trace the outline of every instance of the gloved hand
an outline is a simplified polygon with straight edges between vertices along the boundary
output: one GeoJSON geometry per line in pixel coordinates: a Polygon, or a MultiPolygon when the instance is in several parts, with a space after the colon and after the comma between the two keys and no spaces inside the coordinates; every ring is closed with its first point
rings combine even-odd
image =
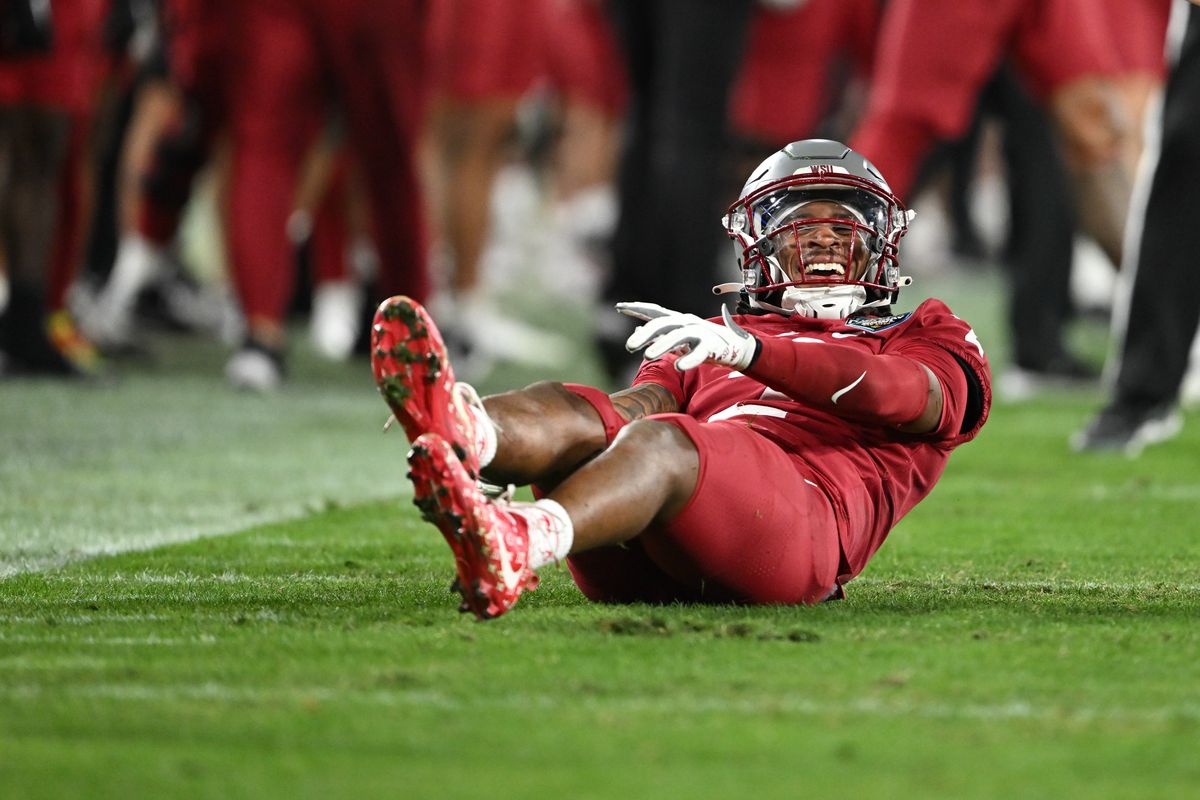
{"type": "Polygon", "coordinates": [[[677,369],[685,371],[708,361],[741,370],[750,366],[758,352],[758,340],[735,323],[726,308],[722,308],[723,326],[703,319],[695,315],[675,312],[653,303],[624,302],[615,304],[618,312],[647,322],[634,330],[626,342],[626,349],[632,353],[647,346],[644,356],[648,360],[654,360],[669,352],[678,351],[684,354],[674,363],[677,369]]]}

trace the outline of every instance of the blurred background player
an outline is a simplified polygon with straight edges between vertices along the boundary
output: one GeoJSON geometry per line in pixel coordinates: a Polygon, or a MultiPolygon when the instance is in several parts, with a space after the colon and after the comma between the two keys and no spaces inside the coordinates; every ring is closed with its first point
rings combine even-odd
{"type": "Polygon", "coordinates": [[[370,210],[361,169],[346,141],[344,121],[336,108],[331,108],[325,130],[313,145],[302,165],[292,213],[288,223],[288,238],[297,249],[298,266],[311,291],[309,330],[311,342],[318,354],[335,361],[348,359],[365,332],[364,305],[365,293],[377,278],[379,271],[378,256],[371,230],[370,210]]]}
{"type": "MultiPolygon", "coordinates": [[[[603,129],[607,117],[594,103],[580,102],[579,88],[596,84],[597,77],[579,74],[581,68],[602,75],[611,60],[604,51],[603,31],[595,31],[595,3],[583,0],[434,0],[430,6],[429,32],[431,105],[426,134],[428,173],[439,260],[436,269],[440,284],[431,306],[465,374],[480,378],[499,360],[544,366],[564,363],[570,352],[568,341],[503,309],[503,276],[490,246],[502,232],[493,224],[501,171],[518,157],[520,116],[529,106],[533,92],[559,92],[564,141],[573,148],[566,158],[556,163],[555,189],[572,194],[596,178],[585,174],[589,165],[603,164],[611,145],[604,135],[588,136],[603,129]]],[[[528,236],[530,219],[514,234],[528,236]]]]}
{"type": "Polygon", "coordinates": [[[736,170],[737,181],[766,155],[786,142],[817,135],[843,139],[850,134],[861,108],[871,73],[880,16],[879,0],[808,0],[804,2],[759,3],[752,17],[744,54],[732,94],[729,123],[747,162],[736,170]]]}
{"type": "MultiPolygon", "coordinates": [[[[184,216],[194,196],[195,183],[202,172],[211,167],[218,183],[224,186],[228,163],[222,140],[227,118],[225,90],[229,77],[233,20],[228,0],[163,0],[161,5],[148,10],[155,18],[138,22],[154,40],[150,50],[137,63],[127,93],[125,116],[112,121],[121,139],[113,147],[113,176],[108,201],[114,210],[96,219],[90,268],[95,270],[97,287],[80,293],[80,322],[89,336],[108,352],[138,349],[133,315],[139,298],[151,287],[160,286],[177,274],[173,252],[184,216]],[[115,251],[110,251],[98,234],[109,225],[115,237],[115,251]]],[[[215,328],[221,314],[201,307],[199,294],[185,292],[172,304],[176,317],[215,328]]]]}
{"type": "Polygon", "coordinates": [[[238,78],[227,83],[231,156],[227,226],[230,263],[247,330],[241,348],[228,363],[225,372],[232,385],[257,390],[274,389],[284,376],[285,316],[295,283],[292,246],[286,234],[302,160],[321,129],[327,93],[332,90],[346,123],[347,140],[362,168],[379,262],[378,292],[402,290],[423,298],[429,291],[424,213],[415,163],[416,144],[423,107],[423,4],[414,0],[350,0],[265,0],[236,5],[231,68],[238,78]]]}
{"type": "MultiPolygon", "coordinates": [[[[101,275],[101,286],[90,298],[85,284],[76,294],[81,321],[89,336],[109,353],[141,352],[133,316],[140,300],[157,293],[172,324],[213,333],[233,342],[241,338],[243,326],[225,291],[224,218],[229,178],[226,89],[233,51],[231,7],[220,1],[168,0],[154,24],[156,47],[141,61],[128,92],[128,119],[113,120],[122,141],[116,148],[113,185],[109,189],[116,214],[97,216],[96,230],[112,225],[118,235],[115,253],[106,250],[103,240],[93,235],[92,267],[101,275]],[[197,189],[205,202],[211,192],[216,224],[209,232],[215,263],[204,266],[199,282],[182,268],[181,230],[186,215],[196,205],[197,189]],[[112,265],[106,276],[101,265],[107,261],[112,265]]],[[[300,169],[287,226],[288,245],[297,254],[284,269],[304,268],[302,288],[311,288],[311,333],[318,353],[341,360],[350,354],[362,323],[363,283],[376,277],[374,247],[368,228],[361,180],[352,166],[338,109],[326,102],[300,169]]],[[[284,192],[283,186],[261,188],[265,192],[284,192]]]]}
{"type": "Polygon", "coordinates": [[[1116,452],[1135,458],[1145,446],[1173,438],[1182,428],[1179,397],[1200,322],[1200,286],[1195,273],[1198,232],[1195,193],[1200,170],[1200,143],[1196,122],[1200,108],[1200,8],[1180,0],[1173,6],[1168,51],[1171,67],[1155,136],[1139,177],[1139,201],[1133,210],[1123,279],[1131,285],[1114,318],[1114,357],[1109,369],[1113,378],[1109,403],[1072,440],[1072,446],[1079,451],[1116,452]]]}
{"type": "MultiPolygon", "coordinates": [[[[1119,262],[1120,240],[1128,198],[1128,132],[1134,123],[1121,101],[1113,79],[1130,72],[1111,47],[1109,15],[1117,13],[1116,4],[1088,4],[1073,0],[1009,0],[1004,3],[894,0],[886,5],[867,110],[850,143],[870,155],[892,178],[900,197],[909,196],[933,144],[963,135],[983,89],[1006,57],[1011,59],[1024,86],[1044,104],[1058,134],[1049,146],[1061,150],[1081,226],[1094,237],[1114,264],[1119,262]]],[[[1043,308],[1039,324],[1046,336],[1038,349],[1021,346],[1016,366],[1028,373],[1076,375],[1078,361],[1068,353],[1062,335],[1062,297],[1069,282],[1069,253],[1059,255],[1055,270],[1038,276],[1037,281],[1057,288],[1028,303],[1028,292],[1020,291],[1030,270],[1018,271],[1013,300],[1014,317],[1029,313],[1028,308],[1043,308]]],[[[1017,242],[1012,256],[1027,268],[1030,263],[1017,242]]],[[[1035,259],[1045,268],[1053,257],[1035,259]]]]}
{"type": "MultiPolygon", "coordinates": [[[[720,127],[719,156],[688,160],[687,181],[725,186],[778,143],[819,132],[847,136],[860,117],[866,132],[884,94],[895,89],[915,118],[940,90],[950,101],[940,112],[984,110],[977,144],[965,146],[954,206],[966,253],[992,258],[962,222],[982,221],[990,246],[1007,223],[1013,360],[1034,379],[1095,372],[1066,346],[1064,329],[1072,315],[1067,279],[1080,214],[1060,122],[1071,119],[1082,142],[1098,97],[1123,98],[1131,120],[1162,72],[1149,55],[1168,0],[1090,3],[1075,42],[1049,59],[1077,0],[1027,4],[1012,0],[985,11],[968,4],[931,25],[909,25],[875,43],[882,19],[915,12],[904,2],[816,0],[751,3],[741,32],[717,19],[732,8],[623,7],[596,0],[523,0],[519,3],[446,1],[422,4],[420,80],[408,83],[431,94],[429,121],[418,107],[430,169],[431,239],[443,241],[434,309],[474,378],[500,363],[568,364],[566,342],[553,332],[590,313],[590,301],[615,265],[612,281],[658,281],[670,266],[650,258],[650,247],[606,250],[621,204],[629,226],[663,189],[639,187],[629,178],[623,205],[613,195],[614,150],[646,155],[649,137],[673,130],[661,120],[687,119],[674,135],[708,137],[720,127]],[[703,54],[705,71],[730,58],[729,99],[723,114],[680,112],[700,82],[709,91],[718,75],[685,67],[694,52],[672,50],[672,30],[655,32],[656,18],[720,30],[720,43],[703,54]],[[964,58],[974,89],[930,83],[921,70],[903,69],[905,85],[895,86],[897,37],[927,50],[963,16],[984,21],[971,29],[975,46],[944,54],[953,76],[964,58]],[[637,59],[645,92],[665,90],[664,97],[628,104],[625,56],[637,59]],[[529,274],[554,302],[555,315],[530,307],[519,290],[529,274]],[[1009,203],[969,209],[965,199],[1007,184],[1009,203]],[[1105,84],[1079,90],[1086,102],[1062,100],[1047,85],[1095,84],[1088,62],[1105,84]],[[974,148],[981,147],[985,186],[975,185],[974,148]],[[863,97],[876,105],[863,117],[863,97]]],[[[363,281],[387,279],[376,243],[377,213],[346,114],[322,40],[331,30],[304,34],[315,48],[298,71],[245,66],[290,52],[294,26],[283,24],[260,36],[244,17],[246,4],[215,0],[107,0],[108,15],[142,32],[157,9],[167,46],[156,69],[146,64],[130,128],[115,134],[124,153],[117,204],[90,174],[93,149],[108,149],[109,123],[73,124],[62,164],[49,268],[44,266],[42,308],[52,345],[78,372],[91,350],[65,314],[55,313],[80,262],[79,239],[89,238],[88,275],[110,275],[100,293],[75,292],[73,307],[89,337],[118,352],[138,342],[130,322],[139,295],[143,309],[247,345],[229,361],[235,385],[270,388],[282,378],[282,349],[259,345],[280,339],[289,314],[308,312],[317,352],[342,359],[366,317],[353,309],[364,297],[363,281]],[[244,95],[274,70],[289,73],[238,123],[270,158],[246,157],[252,165],[288,161],[291,177],[242,183],[242,212],[230,215],[228,139],[231,89],[244,95]],[[98,250],[109,206],[118,207],[122,237],[115,259],[98,250]],[[224,278],[226,264],[251,323],[243,340],[224,278]],[[254,203],[285,219],[281,238],[259,220],[254,203]],[[186,282],[161,279],[187,272],[215,291],[184,291],[186,282]],[[213,180],[193,203],[194,176],[203,168],[213,180]],[[182,252],[176,243],[185,212],[191,214],[182,252]],[[91,184],[102,189],[91,215],[91,184]],[[288,123],[265,124],[267,113],[288,123]]],[[[914,187],[927,158],[904,159],[901,135],[873,156],[914,187]]],[[[252,16],[319,20],[318,0],[263,0],[252,16]]],[[[115,75],[117,89],[126,88],[126,68],[98,49],[79,86],[115,75]]],[[[700,264],[717,262],[721,242],[685,232],[700,264]]],[[[615,332],[600,340],[615,373],[632,367],[615,332]]],[[[656,164],[676,167],[685,160],[659,138],[656,164]]],[[[1121,133],[1126,166],[1136,151],[1135,124],[1121,133]]],[[[1086,280],[1092,302],[1106,303],[1107,280],[1086,280]]],[[[945,119],[935,117],[933,141],[947,138],[945,119]]],[[[1007,370],[998,385],[1005,392],[1022,370],[1007,370]]],[[[905,244],[919,247],[925,217],[905,244]]],[[[36,225],[9,235],[37,240],[36,225]]],[[[120,58],[139,63],[135,41],[120,58]]]]}
{"type": "MultiPolygon", "coordinates": [[[[959,180],[974,170],[975,148],[981,144],[984,125],[993,124],[998,137],[1000,162],[1007,191],[1007,230],[1002,251],[997,254],[1004,267],[1008,282],[1007,319],[1013,363],[998,377],[996,389],[1002,400],[1024,401],[1048,386],[1078,387],[1092,384],[1100,371],[1074,354],[1068,346],[1068,328],[1075,315],[1071,283],[1078,225],[1070,177],[1048,113],[1029,93],[1010,61],[1004,61],[981,94],[974,134],[955,144],[968,160],[957,165],[959,180]]],[[[965,194],[960,201],[966,206],[965,193],[973,188],[968,184],[955,187],[965,194]]],[[[975,257],[986,256],[981,241],[975,257]]]]}
{"type": "Polygon", "coordinates": [[[65,299],[82,237],[86,191],[85,158],[97,96],[105,65],[104,22],[109,9],[108,0],[77,0],[53,3],[50,7],[13,0],[3,7],[4,18],[23,22],[5,43],[6,51],[0,54],[0,248],[7,278],[7,302],[0,314],[0,353],[8,371],[83,376],[97,371],[96,351],[79,335],[65,309],[65,299]]]}

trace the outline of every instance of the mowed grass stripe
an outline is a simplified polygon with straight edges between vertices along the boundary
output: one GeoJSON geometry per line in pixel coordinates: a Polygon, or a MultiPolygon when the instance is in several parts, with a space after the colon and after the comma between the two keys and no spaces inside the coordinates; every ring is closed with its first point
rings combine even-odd
{"type": "MultiPolygon", "coordinates": [[[[1082,723],[1111,722],[1151,725],[1200,722],[1200,704],[1173,705],[1154,708],[1136,707],[1047,707],[1035,702],[1014,701],[1001,705],[922,703],[872,698],[838,702],[792,697],[745,699],[694,697],[684,704],[674,697],[635,697],[601,698],[581,696],[573,704],[581,711],[653,715],[704,716],[712,714],[781,714],[826,716],[848,713],[891,717],[968,720],[1035,720],[1069,726],[1082,723]]],[[[244,703],[261,704],[349,703],[372,707],[427,707],[461,712],[473,710],[508,711],[552,710],[563,703],[558,694],[510,693],[466,699],[430,689],[355,691],[318,685],[289,687],[232,685],[209,683],[189,685],[98,684],[67,688],[51,693],[38,684],[0,686],[0,697],[41,701],[52,695],[156,703],[160,702],[208,700],[235,705],[244,703]]]]}

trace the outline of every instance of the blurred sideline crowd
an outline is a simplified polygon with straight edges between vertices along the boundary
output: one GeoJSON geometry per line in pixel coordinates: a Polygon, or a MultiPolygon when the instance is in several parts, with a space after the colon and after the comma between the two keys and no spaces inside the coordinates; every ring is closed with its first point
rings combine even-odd
{"type": "Polygon", "coordinates": [[[635,299],[711,314],[718,307],[709,287],[736,278],[718,220],[754,164],[789,141],[815,136],[842,140],[875,162],[897,195],[920,212],[903,259],[914,275],[1000,262],[1005,268],[1011,364],[998,388],[1015,400],[1046,386],[1094,382],[1099,369],[1071,350],[1066,330],[1076,315],[1111,313],[1146,120],[1152,118],[1167,74],[1164,45],[1172,0],[360,0],[0,0],[0,375],[96,376],[144,348],[143,329],[152,322],[225,337],[232,347],[224,377],[237,388],[270,391],[286,380],[289,320],[304,313],[315,350],[334,360],[366,351],[368,314],[380,299],[401,292],[428,304],[468,380],[507,360],[552,366],[571,357],[572,347],[536,308],[557,306],[595,317],[595,344],[615,384],[629,377],[623,318],[590,310],[599,303],[635,299]]]}

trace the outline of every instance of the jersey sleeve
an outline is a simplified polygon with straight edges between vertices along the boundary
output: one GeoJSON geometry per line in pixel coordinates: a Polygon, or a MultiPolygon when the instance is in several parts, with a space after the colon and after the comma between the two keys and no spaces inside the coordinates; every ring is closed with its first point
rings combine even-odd
{"type": "Polygon", "coordinates": [[[888,342],[883,352],[907,357],[928,367],[939,380],[943,394],[943,413],[937,429],[930,435],[955,446],[975,437],[987,418],[991,403],[991,372],[984,349],[971,326],[953,314],[945,304],[937,300],[927,300],[914,313],[908,325],[888,342]]]}

